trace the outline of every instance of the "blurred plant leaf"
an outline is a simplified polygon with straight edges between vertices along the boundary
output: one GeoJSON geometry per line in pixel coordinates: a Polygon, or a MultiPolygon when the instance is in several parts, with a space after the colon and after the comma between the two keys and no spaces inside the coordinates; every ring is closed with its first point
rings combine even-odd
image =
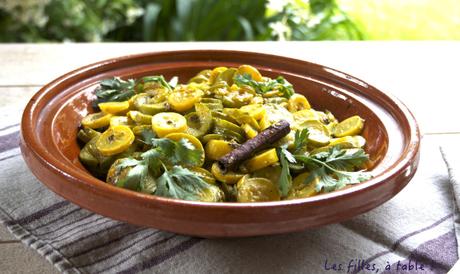
{"type": "Polygon", "coordinates": [[[50,41],[229,41],[252,40],[317,40],[362,39],[363,36],[359,29],[341,9],[334,0],[288,0],[284,1],[252,0],[86,0],[48,0],[26,1],[3,0],[8,4],[0,6],[0,41],[23,42],[50,41]]]}
{"type": "Polygon", "coordinates": [[[153,29],[157,21],[161,8],[158,4],[153,3],[149,3],[146,8],[145,11],[143,18],[143,26],[144,24],[143,33],[143,39],[146,41],[152,40],[153,36],[153,29]]]}

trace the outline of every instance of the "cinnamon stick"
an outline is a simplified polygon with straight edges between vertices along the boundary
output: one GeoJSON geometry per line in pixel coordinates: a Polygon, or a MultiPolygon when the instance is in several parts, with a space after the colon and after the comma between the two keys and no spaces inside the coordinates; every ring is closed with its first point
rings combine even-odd
{"type": "Polygon", "coordinates": [[[281,120],[276,123],[270,126],[261,132],[256,136],[254,138],[250,139],[238,147],[222,157],[218,162],[221,169],[225,172],[234,169],[243,161],[250,158],[253,154],[263,149],[268,146],[273,145],[273,143],[290,133],[290,124],[285,120],[281,120]]]}

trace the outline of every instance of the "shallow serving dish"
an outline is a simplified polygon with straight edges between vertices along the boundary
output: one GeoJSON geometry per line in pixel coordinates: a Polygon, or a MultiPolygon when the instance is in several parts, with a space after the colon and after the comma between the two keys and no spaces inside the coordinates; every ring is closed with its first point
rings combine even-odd
{"type": "Polygon", "coordinates": [[[24,112],[21,127],[21,150],[26,162],[36,177],[54,192],[80,206],[105,216],[131,223],[184,234],[209,237],[230,237],[262,235],[291,232],[345,220],[374,208],[393,197],[408,183],[415,173],[418,164],[420,136],[416,121],[408,109],[398,100],[355,78],[336,70],[307,62],[278,56],[246,52],[210,50],[149,53],[112,59],[89,65],[66,74],[46,85],[30,100],[24,112]],[[90,112],[94,89],[100,80],[109,77],[136,78],[146,75],[163,74],[167,79],[177,74],[180,80],[184,81],[203,69],[219,66],[236,66],[247,63],[258,68],[262,74],[271,77],[282,75],[293,84],[296,91],[305,94],[315,109],[322,110],[328,109],[341,120],[357,113],[367,121],[362,135],[369,141],[365,148],[370,155],[373,178],[363,183],[334,192],[303,199],[260,203],[207,203],[176,200],[138,193],[109,185],[93,177],[78,160],[79,147],[76,136],[81,118],[90,112]]]}

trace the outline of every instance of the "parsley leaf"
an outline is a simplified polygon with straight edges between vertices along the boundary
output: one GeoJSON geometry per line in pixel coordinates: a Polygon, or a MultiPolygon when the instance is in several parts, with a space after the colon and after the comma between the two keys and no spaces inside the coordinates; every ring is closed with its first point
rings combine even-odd
{"type": "Polygon", "coordinates": [[[294,155],[289,152],[285,147],[282,147],[281,149],[284,156],[289,163],[293,164],[297,163],[297,162],[294,155]]]}
{"type": "Polygon", "coordinates": [[[295,92],[291,83],[288,82],[284,77],[280,76],[279,76],[274,80],[277,84],[275,85],[277,90],[278,89],[283,92],[283,96],[289,99],[295,92]]]}
{"type": "Polygon", "coordinates": [[[251,75],[244,73],[246,74],[240,74],[236,75],[234,79],[234,83],[239,86],[245,85],[253,87],[257,93],[262,94],[269,92],[269,91],[278,90],[282,92],[284,97],[289,98],[295,93],[292,84],[291,84],[281,76],[274,79],[270,79],[266,81],[258,82],[252,79],[251,75]]]}
{"type": "Polygon", "coordinates": [[[365,153],[363,149],[341,149],[337,146],[333,146],[329,151],[318,153],[313,156],[316,159],[323,161],[332,167],[336,169],[343,170],[353,170],[354,168],[358,168],[363,164],[369,159],[367,154],[365,153]]]}
{"type": "Polygon", "coordinates": [[[298,152],[308,144],[308,140],[309,132],[307,128],[305,128],[299,131],[298,129],[295,133],[294,146],[293,152],[296,153],[298,152]]]}
{"type": "Polygon", "coordinates": [[[178,164],[187,165],[197,165],[200,163],[202,156],[202,151],[196,149],[194,145],[188,140],[184,138],[178,141],[174,141],[170,139],[166,138],[161,138],[157,139],[155,137],[152,141],[152,145],[162,156],[164,162],[173,165],[180,165],[178,164]]]}
{"type": "Polygon", "coordinates": [[[162,167],[166,165],[172,166],[175,165],[187,165],[194,166],[199,164],[201,160],[203,152],[197,149],[186,139],[180,139],[178,142],[167,138],[151,138],[148,143],[148,144],[152,145],[152,149],[148,150],[141,155],[141,157],[147,164],[151,172],[158,175],[161,174],[162,167]]]}
{"type": "Polygon", "coordinates": [[[144,143],[148,145],[152,145],[152,138],[153,140],[156,136],[157,137],[155,133],[152,129],[142,129],[139,140],[144,143]]]}
{"type": "Polygon", "coordinates": [[[148,169],[147,165],[142,162],[138,163],[140,164],[134,166],[130,169],[125,177],[117,182],[117,186],[120,187],[126,188],[128,189],[137,190],[139,186],[139,183],[146,177],[148,173],[148,169]]]}
{"type": "Polygon", "coordinates": [[[290,173],[289,165],[290,164],[288,163],[293,161],[295,164],[295,159],[293,155],[285,148],[277,148],[277,151],[280,162],[281,168],[281,173],[279,179],[279,189],[282,197],[286,197],[288,194],[291,188],[292,184],[292,177],[290,173]]]}
{"type": "Polygon", "coordinates": [[[159,196],[167,197],[186,200],[201,200],[202,196],[208,188],[213,187],[205,182],[201,177],[187,169],[176,165],[170,170],[166,170],[157,180],[157,188],[155,194],[159,196]]]}
{"type": "Polygon", "coordinates": [[[361,149],[341,149],[335,145],[328,151],[322,152],[311,156],[305,155],[295,155],[295,159],[305,164],[306,166],[313,167],[310,176],[307,178],[305,183],[309,183],[317,177],[318,181],[316,185],[316,191],[319,192],[323,190],[326,192],[330,192],[344,187],[349,184],[355,184],[369,179],[373,176],[368,172],[360,171],[346,171],[361,167],[364,162],[368,160],[368,155],[361,149]]]}
{"type": "Polygon", "coordinates": [[[162,167],[163,163],[161,160],[164,156],[156,149],[150,149],[140,155],[143,160],[147,165],[150,172],[156,176],[160,175],[162,171],[162,167]]]}
{"type": "Polygon", "coordinates": [[[365,181],[371,178],[371,175],[367,172],[360,171],[354,172],[341,171],[337,171],[330,173],[328,172],[326,167],[324,166],[317,169],[312,172],[309,177],[306,181],[308,183],[316,177],[319,179],[316,185],[316,191],[319,192],[323,190],[326,192],[331,192],[342,188],[347,185],[354,184],[365,181]]]}
{"type": "Polygon", "coordinates": [[[320,192],[320,191],[324,190],[324,192],[330,192],[343,188],[346,184],[342,181],[338,180],[328,173],[326,168],[324,166],[313,171],[307,179],[306,181],[308,182],[313,179],[318,178],[319,178],[318,182],[316,184],[315,188],[316,192],[320,192]]]}
{"type": "Polygon", "coordinates": [[[138,160],[131,158],[124,158],[119,161],[116,166],[117,170],[116,173],[121,174],[123,169],[129,168],[126,175],[122,179],[118,180],[116,186],[134,190],[139,190],[143,192],[153,192],[156,187],[155,180],[149,173],[147,162],[138,160]]]}
{"type": "Polygon", "coordinates": [[[130,168],[122,179],[118,181],[117,186],[131,189],[160,196],[188,200],[213,201],[221,201],[225,198],[223,192],[217,187],[206,183],[199,175],[180,165],[187,165],[194,166],[200,163],[202,155],[202,151],[195,148],[195,146],[186,139],[181,139],[177,141],[165,138],[151,138],[148,143],[152,145],[152,148],[141,154],[141,160],[137,160],[132,158],[126,158],[117,163],[118,174],[121,174],[121,169],[130,168]]]}
{"type": "Polygon", "coordinates": [[[132,97],[135,93],[134,90],[135,82],[132,78],[126,81],[118,77],[113,77],[115,78],[105,79],[100,81],[99,87],[95,89],[95,94],[97,98],[93,103],[94,106],[96,106],[100,103],[104,102],[119,101],[125,101],[132,97]]]}
{"type": "MultiPolygon", "coordinates": [[[[153,89],[159,87],[163,87],[170,91],[173,90],[171,86],[165,79],[162,75],[158,75],[160,76],[146,76],[139,79],[137,81],[135,85],[138,92],[143,92],[145,83],[149,83],[149,88],[153,89]]],[[[173,81],[173,79],[170,80],[173,81]]]]}
{"type": "Polygon", "coordinates": [[[261,83],[254,80],[253,80],[250,74],[239,74],[234,77],[234,82],[237,86],[241,86],[245,85],[253,87],[256,91],[257,93],[261,93],[262,94],[270,90],[271,89],[267,89],[266,91],[267,86],[259,84],[261,83]]]}

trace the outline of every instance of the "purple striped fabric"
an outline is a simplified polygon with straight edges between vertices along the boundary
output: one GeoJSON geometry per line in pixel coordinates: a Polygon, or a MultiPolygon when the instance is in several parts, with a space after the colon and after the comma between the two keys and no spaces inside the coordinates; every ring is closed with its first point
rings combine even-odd
{"type": "MultiPolygon", "coordinates": [[[[90,248],[84,249],[79,250],[77,253],[72,254],[69,258],[75,258],[80,256],[94,251],[99,249],[103,249],[112,244],[115,244],[129,236],[137,234],[142,230],[146,230],[142,228],[133,227],[132,231],[130,231],[126,234],[118,235],[114,238],[107,241],[102,242],[97,245],[93,246],[90,246],[90,248]]],[[[156,234],[160,231],[155,231],[156,234]]]]}
{"type": "MultiPolygon", "coordinates": [[[[101,231],[97,230],[80,237],[77,243],[77,241],[73,241],[63,242],[55,245],[61,250],[72,249],[71,246],[76,245],[80,242],[84,242],[88,240],[92,242],[95,242],[96,238],[101,234],[101,231]]],[[[130,225],[125,223],[116,223],[116,224],[110,227],[104,229],[103,233],[112,233],[113,230],[117,234],[122,234],[116,229],[119,229],[124,232],[125,231],[129,229],[130,225]]]]}
{"type": "MultiPolygon", "coordinates": [[[[75,220],[72,220],[67,223],[64,223],[51,229],[47,231],[42,233],[36,234],[36,236],[42,236],[53,233],[58,232],[58,231],[68,227],[72,229],[76,228],[75,224],[83,220],[86,220],[91,217],[96,216],[93,214],[89,214],[87,215],[79,218],[75,220]]],[[[69,213],[74,213],[79,211],[80,210],[78,207],[77,209],[70,212],[61,217],[61,219],[67,217],[67,215],[72,215],[69,213]]],[[[56,220],[53,222],[49,222],[40,226],[37,226],[36,229],[37,229],[41,228],[45,226],[49,226],[56,221],[56,220]]],[[[102,219],[105,217],[100,216],[96,218],[98,219],[102,219]]],[[[86,223],[82,223],[78,226],[82,226],[86,225],[86,223]]]]}
{"type": "Polygon", "coordinates": [[[106,218],[100,218],[101,222],[97,223],[98,222],[88,222],[84,224],[79,224],[66,231],[59,232],[55,235],[49,236],[43,238],[50,240],[50,243],[58,243],[63,241],[67,239],[71,239],[77,235],[84,235],[87,231],[104,229],[115,224],[116,224],[116,222],[110,219],[106,218]]]}
{"type": "Polygon", "coordinates": [[[128,274],[137,273],[146,269],[149,269],[159,264],[164,261],[169,259],[187,250],[203,240],[199,238],[191,238],[187,240],[159,255],[153,257],[136,265],[124,270],[118,273],[128,274]]]}
{"type": "Polygon", "coordinates": [[[87,228],[95,226],[112,221],[107,219],[102,216],[94,215],[86,216],[74,221],[70,224],[61,226],[61,227],[52,231],[48,231],[35,235],[45,238],[49,238],[50,240],[57,239],[63,236],[71,237],[74,233],[78,233],[80,228],[84,227],[87,228]],[[47,236],[52,234],[54,236],[47,236]],[[89,218],[93,217],[94,220],[89,218]],[[100,223],[97,222],[100,221],[100,223]]]}
{"type": "MultiPolygon", "coordinates": [[[[35,227],[36,230],[45,226],[49,226],[53,223],[59,222],[75,213],[79,212],[82,209],[78,208],[76,208],[72,210],[61,216],[58,216],[58,217],[35,227]]],[[[86,216],[90,216],[94,214],[95,213],[91,213],[86,216]]],[[[76,221],[76,220],[71,219],[71,221],[72,223],[76,221]]],[[[55,229],[54,225],[53,228],[54,229],[55,229]]],[[[67,224],[62,224],[65,225],[67,224]]],[[[83,218],[85,218],[84,216],[83,218]]]]}
{"type": "MultiPolygon", "coordinates": [[[[107,260],[111,258],[115,255],[121,252],[128,250],[132,247],[142,242],[144,242],[145,244],[146,239],[147,239],[157,234],[162,233],[159,231],[151,231],[145,235],[144,235],[138,239],[134,240],[131,240],[129,244],[120,248],[116,249],[112,249],[103,256],[100,257],[96,260],[86,264],[80,265],[79,266],[79,267],[84,268],[101,262],[107,260]]],[[[163,238],[157,241],[155,238],[154,244],[156,245],[162,243],[163,243],[174,237],[174,235],[171,236],[166,238],[163,238]]],[[[133,254],[129,254],[129,256],[125,259],[129,259],[133,254]]],[[[113,265],[109,267],[114,267],[113,265]]],[[[139,232],[136,234],[140,234],[139,232]]]]}
{"type": "MultiPolygon", "coordinates": [[[[147,250],[158,246],[166,242],[175,237],[175,235],[170,235],[172,236],[169,236],[160,240],[161,241],[156,241],[151,244],[147,246],[143,249],[136,252],[135,252],[128,257],[115,264],[109,266],[99,271],[102,272],[108,271],[111,269],[115,268],[119,266],[130,259],[132,257],[130,256],[135,256],[146,251],[147,250]]],[[[159,256],[163,256],[169,252],[167,251],[159,253],[162,254],[159,256]]],[[[129,271],[129,268],[126,270],[125,271],[129,271]]],[[[119,271],[122,272],[124,272],[123,271],[119,271]]]]}
{"type": "Polygon", "coordinates": [[[392,273],[425,272],[423,273],[447,273],[457,260],[458,256],[455,233],[453,230],[437,238],[427,241],[419,246],[411,252],[407,259],[395,263],[391,265],[390,270],[383,272],[387,274],[392,273]]]}
{"type": "MultiPolygon", "coordinates": [[[[395,251],[401,244],[403,241],[409,238],[422,232],[426,231],[435,227],[447,220],[451,218],[452,218],[453,214],[447,214],[449,215],[445,216],[432,224],[428,226],[409,233],[400,238],[396,240],[389,250],[384,251],[376,254],[365,260],[368,263],[370,263],[376,259],[382,256],[390,253],[395,251]]],[[[352,273],[356,273],[358,272],[354,272],[352,273]]]]}
{"type": "Polygon", "coordinates": [[[19,143],[19,131],[17,131],[1,136],[0,137],[0,153],[4,152],[11,149],[18,147],[19,143]]]}
{"type": "Polygon", "coordinates": [[[11,220],[6,222],[7,225],[16,224],[22,225],[20,226],[26,225],[38,219],[45,217],[50,214],[54,211],[70,204],[70,202],[66,201],[61,201],[35,212],[29,215],[23,217],[17,220],[11,220]]]}
{"type": "MultiPolygon", "coordinates": [[[[119,235],[125,232],[125,229],[130,225],[123,223],[117,223],[112,226],[107,227],[102,230],[90,231],[85,235],[78,238],[78,240],[66,241],[55,243],[53,246],[63,254],[70,256],[74,250],[73,246],[77,246],[81,243],[89,239],[93,241],[84,244],[85,247],[89,246],[96,241],[95,241],[101,233],[112,235],[110,234],[114,233],[119,235]],[[120,231],[116,230],[120,228],[120,231]]],[[[55,250],[49,250],[45,254],[51,253],[55,250]]],[[[77,247],[78,250],[81,247],[77,247]]],[[[66,240],[68,239],[63,239],[66,240]]]]}

